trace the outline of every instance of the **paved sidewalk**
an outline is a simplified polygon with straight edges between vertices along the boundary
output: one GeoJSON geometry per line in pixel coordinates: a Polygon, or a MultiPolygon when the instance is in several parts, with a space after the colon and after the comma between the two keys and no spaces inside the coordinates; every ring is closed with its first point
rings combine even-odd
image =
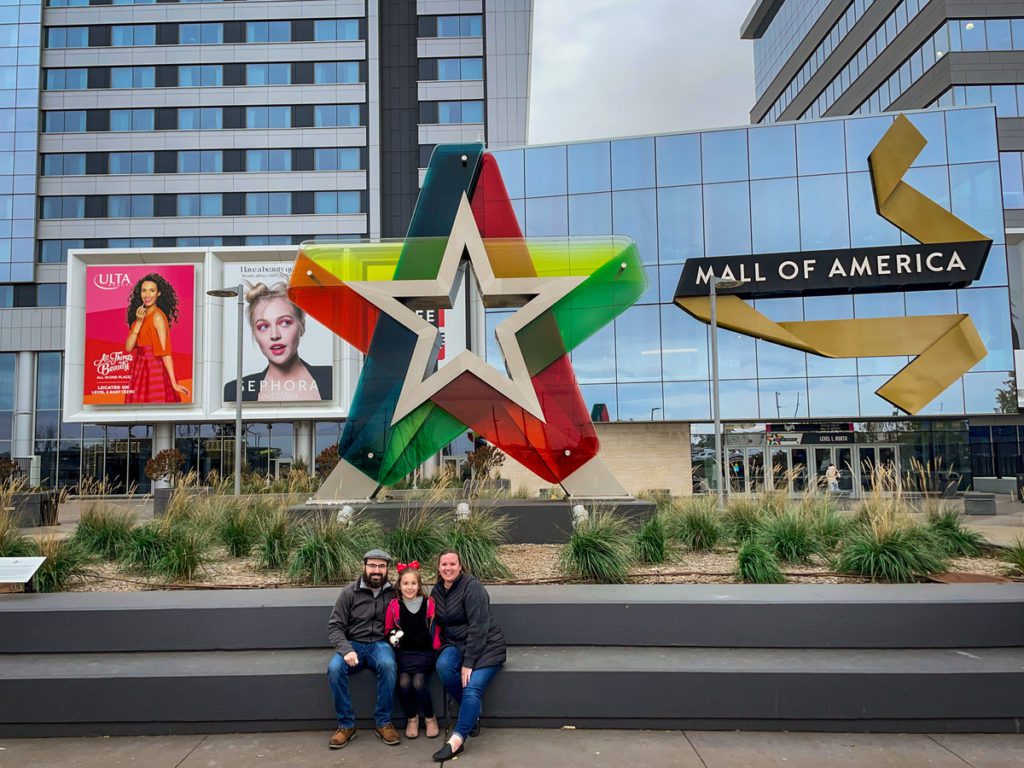
{"type": "MultiPolygon", "coordinates": [[[[472,740],[464,754],[447,765],[462,768],[740,768],[977,768],[1018,768],[1024,764],[1024,735],[811,734],[805,733],[504,729],[485,729],[480,738],[472,740]]],[[[361,730],[357,739],[342,751],[327,750],[328,732],[313,732],[147,737],[0,739],[0,765],[4,768],[116,768],[123,765],[144,768],[232,768],[342,766],[432,765],[430,755],[442,742],[421,738],[388,748],[368,730],[361,730]]]]}

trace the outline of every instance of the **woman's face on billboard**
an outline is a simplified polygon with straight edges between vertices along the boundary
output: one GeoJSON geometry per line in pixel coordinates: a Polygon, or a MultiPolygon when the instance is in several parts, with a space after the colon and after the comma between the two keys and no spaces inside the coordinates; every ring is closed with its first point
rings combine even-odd
{"type": "Polygon", "coordinates": [[[159,295],[159,292],[156,284],[151,281],[145,281],[141,284],[140,293],[141,299],[144,307],[148,308],[154,305],[159,295]]]}
{"type": "Polygon", "coordinates": [[[270,363],[281,365],[285,363],[298,353],[298,348],[302,330],[301,325],[296,317],[293,304],[287,298],[273,298],[262,302],[257,306],[253,316],[253,335],[262,352],[270,363]]]}

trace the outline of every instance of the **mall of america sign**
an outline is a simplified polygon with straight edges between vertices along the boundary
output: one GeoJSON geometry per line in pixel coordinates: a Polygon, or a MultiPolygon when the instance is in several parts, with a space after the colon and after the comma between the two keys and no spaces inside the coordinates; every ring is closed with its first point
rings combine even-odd
{"type": "Polygon", "coordinates": [[[867,158],[878,213],[921,244],[811,252],[719,257],[686,261],[673,301],[692,316],[706,323],[711,321],[710,281],[721,278],[730,282],[718,288],[717,323],[726,329],[828,358],[914,356],[910,362],[875,391],[878,395],[906,413],[916,414],[986,356],[987,351],[969,314],[781,322],[774,321],[743,300],[748,299],[964,288],[980,277],[993,241],[902,180],[904,175],[927,142],[906,116],[899,115],[867,158]]]}

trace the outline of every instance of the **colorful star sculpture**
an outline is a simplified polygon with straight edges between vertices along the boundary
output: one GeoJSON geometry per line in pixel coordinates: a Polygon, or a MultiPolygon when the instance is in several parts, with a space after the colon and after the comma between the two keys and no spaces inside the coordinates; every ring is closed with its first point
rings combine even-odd
{"type": "Polygon", "coordinates": [[[573,496],[622,492],[597,458],[598,439],[571,366],[569,352],[637,301],[648,285],[634,242],[626,237],[524,239],[494,157],[474,145],[438,145],[432,156],[406,239],[399,242],[303,243],[288,287],[292,300],[366,356],[339,446],[340,463],[319,494],[321,498],[364,498],[403,478],[461,434],[471,429],[548,482],[562,484],[573,496]],[[439,331],[415,312],[419,309],[450,309],[464,277],[472,270],[483,306],[519,308],[495,329],[507,371],[498,372],[472,351],[462,352],[438,369],[439,331]]]}

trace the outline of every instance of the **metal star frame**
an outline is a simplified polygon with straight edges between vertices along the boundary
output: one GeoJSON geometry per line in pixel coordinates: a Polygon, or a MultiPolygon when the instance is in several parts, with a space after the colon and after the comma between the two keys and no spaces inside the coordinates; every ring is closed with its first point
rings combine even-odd
{"type": "Polygon", "coordinates": [[[523,238],[495,158],[476,145],[438,145],[433,154],[405,241],[302,244],[288,290],[293,301],[366,355],[363,368],[339,445],[340,463],[317,495],[320,499],[367,498],[405,476],[466,430],[475,431],[548,482],[561,484],[572,496],[625,495],[622,489],[597,457],[599,442],[569,360],[569,352],[633,304],[647,288],[647,281],[634,242],[625,237],[530,239],[523,238]],[[494,331],[507,368],[501,373],[472,351],[464,351],[438,369],[439,331],[414,310],[451,308],[462,282],[472,272],[484,307],[517,307],[494,331]]]}

